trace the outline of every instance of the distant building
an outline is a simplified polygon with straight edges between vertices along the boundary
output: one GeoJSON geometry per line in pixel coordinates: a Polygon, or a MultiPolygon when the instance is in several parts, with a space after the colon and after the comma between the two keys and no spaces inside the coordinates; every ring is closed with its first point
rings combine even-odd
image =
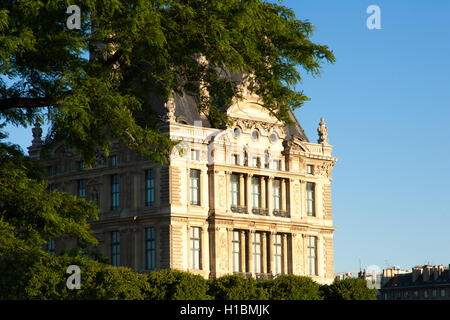
{"type": "Polygon", "coordinates": [[[383,274],[381,282],[381,286],[378,297],[383,300],[412,300],[416,299],[421,300],[450,300],[450,273],[449,269],[441,265],[436,266],[427,265],[423,266],[414,267],[412,271],[408,270],[404,271],[391,268],[383,270],[383,274]]]}

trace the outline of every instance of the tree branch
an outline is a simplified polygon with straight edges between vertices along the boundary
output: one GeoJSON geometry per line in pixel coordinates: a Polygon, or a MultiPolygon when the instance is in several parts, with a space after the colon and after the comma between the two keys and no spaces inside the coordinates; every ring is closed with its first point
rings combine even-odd
{"type": "Polygon", "coordinates": [[[61,103],[66,95],[70,94],[70,91],[67,91],[58,98],[52,97],[41,97],[37,98],[19,97],[15,97],[3,99],[0,99],[0,110],[7,110],[15,108],[19,108],[30,109],[45,107],[61,103]]]}

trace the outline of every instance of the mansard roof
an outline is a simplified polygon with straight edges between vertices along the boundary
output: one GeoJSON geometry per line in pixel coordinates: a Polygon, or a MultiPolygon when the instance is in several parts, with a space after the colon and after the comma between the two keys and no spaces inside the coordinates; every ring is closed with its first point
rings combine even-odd
{"type": "MultiPolygon", "coordinates": [[[[175,109],[174,110],[174,115],[177,122],[193,125],[200,120],[203,127],[211,128],[212,126],[205,115],[199,113],[198,108],[197,109],[198,102],[196,98],[187,94],[182,95],[174,94],[173,100],[175,109]]],[[[296,138],[302,141],[309,142],[309,141],[302,127],[294,115],[292,111],[289,112],[290,117],[293,121],[293,125],[285,126],[285,130],[288,138],[296,138]]],[[[152,106],[161,118],[165,117],[167,113],[165,106],[165,101],[154,97],[151,100],[152,106]]],[[[231,106],[223,107],[222,112],[228,112],[229,116],[234,116],[229,113],[231,106]]],[[[272,116],[273,120],[269,122],[280,122],[272,116]]],[[[253,118],[248,120],[254,120],[253,118]]]]}

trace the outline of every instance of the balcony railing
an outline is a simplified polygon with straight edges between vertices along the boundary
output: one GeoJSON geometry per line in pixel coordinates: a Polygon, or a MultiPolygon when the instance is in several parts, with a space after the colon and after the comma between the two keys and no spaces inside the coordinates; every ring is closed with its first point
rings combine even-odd
{"type": "Polygon", "coordinates": [[[262,280],[275,278],[274,277],[271,273],[259,273],[253,274],[249,272],[235,272],[232,274],[237,275],[243,277],[247,279],[252,277],[253,276],[257,279],[262,280]]]}
{"type": "Polygon", "coordinates": [[[266,215],[267,217],[268,213],[268,209],[262,208],[252,208],[252,213],[258,215],[266,215]]]}
{"type": "Polygon", "coordinates": [[[246,206],[242,206],[232,205],[231,207],[231,211],[234,213],[240,213],[247,214],[248,212],[247,213],[247,208],[246,206]]]}
{"type": "Polygon", "coordinates": [[[287,211],[281,210],[273,210],[273,214],[274,216],[285,217],[289,217],[289,215],[287,211]]]}

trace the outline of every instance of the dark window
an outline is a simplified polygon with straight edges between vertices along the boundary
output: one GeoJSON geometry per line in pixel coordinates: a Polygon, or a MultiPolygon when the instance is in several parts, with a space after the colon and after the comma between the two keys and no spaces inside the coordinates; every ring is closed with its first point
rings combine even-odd
{"type": "Polygon", "coordinates": [[[145,229],[146,241],[145,245],[146,251],[146,270],[154,270],[155,268],[155,263],[156,259],[155,254],[155,232],[153,227],[151,227],[145,229]]]}
{"type": "Polygon", "coordinates": [[[85,199],[86,197],[86,181],[84,180],[78,180],[78,197],[85,199]]]}
{"type": "Polygon", "coordinates": [[[148,206],[152,206],[154,205],[155,193],[154,179],[153,170],[149,169],[151,170],[146,170],[145,179],[145,205],[148,206]]]}
{"type": "Polygon", "coordinates": [[[111,264],[114,266],[120,266],[120,233],[117,231],[113,231],[111,234],[111,264]]]}
{"type": "Polygon", "coordinates": [[[111,178],[111,210],[118,210],[119,206],[119,176],[117,175],[112,175],[111,178]]]}

